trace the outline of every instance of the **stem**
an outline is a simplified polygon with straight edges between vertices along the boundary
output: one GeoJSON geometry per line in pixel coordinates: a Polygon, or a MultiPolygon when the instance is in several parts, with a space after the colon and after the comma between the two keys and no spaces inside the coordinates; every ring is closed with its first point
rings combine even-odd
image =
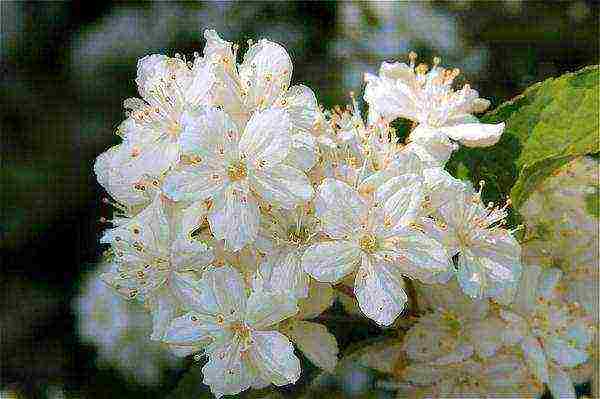
{"type": "Polygon", "coordinates": [[[405,280],[406,288],[409,299],[410,307],[409,311],[410,309],[409,315],[418,317],[419,313],[420,313],[419,308],[416,289],[412,281],[412,280],[405,278],[405,280]]]}

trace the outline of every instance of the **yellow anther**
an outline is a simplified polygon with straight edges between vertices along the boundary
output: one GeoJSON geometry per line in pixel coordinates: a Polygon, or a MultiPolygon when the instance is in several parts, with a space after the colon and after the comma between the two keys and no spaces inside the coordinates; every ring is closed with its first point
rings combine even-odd
{"type": "Polygon", "coordinates": [[[426,74],[429,68],[427,64],[421,63],[415,68],[415,72],[420,75],[422,75],[426,74]]]}
{"type": "Polygon", "coordinates": [[[367,253],[372,253],[376,252],[379,248],[379,244],[377,239],[374,235],[370,234],[366,234],[359,239],[359,245],[362,250],[367,253]]]}
{"type": "Polygon", "coordinates": [[[244,163],[238,162],[239,163],[230,164],[227,169],[227,173],[230,180],[234,181],[238,181],[243,179],[247,177],[247,169],[244,163]]]}

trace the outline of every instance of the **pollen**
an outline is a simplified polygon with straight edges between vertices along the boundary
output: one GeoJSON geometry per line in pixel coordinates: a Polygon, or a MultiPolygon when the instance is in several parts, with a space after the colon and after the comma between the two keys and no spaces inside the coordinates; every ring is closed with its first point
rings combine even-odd
{"type": "Polygon", "coordinates": [[[238,181],[243,179],[247,177],[247,169],[244,163],[240,162],[232,164],[230,164],[227,169],[227,173],[230,180],[234,181],[238,181]]]}
{"type": "Polygon", "coordinates": [[[371,254],[375,252],[379,249],[379,244],[377,239],[375,235],[371,234],[366,234],[359,239],[359,245],[361,249],[362,250],[367,253],[371,254]]]}

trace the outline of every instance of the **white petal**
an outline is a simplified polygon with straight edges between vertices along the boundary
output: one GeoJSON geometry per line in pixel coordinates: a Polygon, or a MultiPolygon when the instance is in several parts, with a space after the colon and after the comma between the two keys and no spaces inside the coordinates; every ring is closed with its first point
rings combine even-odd
{"type": "Polygon", "coordinates": [[[255,107],[262,109],[271,106],[276,99],[289,87],[292,71],[292,63],[290,58],[285,49],[279,44],[263,39],[257,43],[250,47],[246,53],[242,64],[240,67],[240,75],[242,86],[246,89],[248,97],[247,101],[255,107]]]}
{"type": "Polygon", "coordinates": [[[523,268],[522,276],[520,280],[518,288],[512,306],[516,310],[524,314],[531,312],[537,304],[537,291],[539,276],[541,275],[542,271],[541,267],[534,265],[528,265],[523,268]]]}
{"type": "Polygon", "coordinates": [[[175,317],[177,306],[176,300],[171,293],[167,292],[164,288],[158,292],[153,302],[152,310],[153,326],[153,330],[150,338],[153,340],[162,340],[171,320],[175,317]]]}
{"type": "Polygon", "coordinates": [[[238,251],[246,245],[254,241],[258,233],[259,217],[260,216],[258,206],[253,196],[247,196],[229,186],[214,202],[214,207],[208,217],[211,230],[216,238],[225,240],[225,246],[227,250],[238,251]]]}
{"type": "Polygon", "coordinates": [[[292,341],[314,365],[332,373],[337,363],[337,356],[339,351],[335,337],[328,331],[326,327],[320,324],[306,321],[297,321],[287,333],[292,341]]]}
{"type": "Polygon", "coordinates": [[[107,230],[100,239],[100,243],[110,243],[115,246],[124,253],[121,259],[125,261],[134,262],[138,261],[143,263],[146,259],[146,255],[133,247],[133,243],[139,243],[143,249],[153,255],[158,256],[163,255],[168,245],[169,235],[169,226],[168,221],[161,198],[157,197],[150,205],[133,218],[125,219],[115,228],[107,230]]]}
{"type": "Polygon", "coordinates": [[[375,200],[381,204],[383,213],[391,226],[391,230],[407,226],[415,220],[417,215],[421,208],[423,198],[422,183],[422,179],[415,175],[405,175],[395,177],[389,180],[378,189],[375,194],[375,200]]]}
{"type": "Polygon", "coordinates": [[[459,258],[459,262],[458,279],[465,293],[473,298],[491,297],[495,297],[500,295],[519,281],[521,270],[521,266],[518,258],[504,258],[502,251],[495,254],[486,251],[482,251],[478,247],[476,252],[474,248],[469,249],[463,248],[459,258]]]}
{"type": "Polygon", "coordinates": [[[300,376],[301,371],[299,359],[295,356],[293,347],[287,337],[280,333],[275,331],[257,331],[252,334],[254,343],[249,350],[249,357],[256,368],[259,372],[262,379],[269,381],[278,386],[291,384],[296,382],[300,376]]]}
{"type": "Polygon", "coordinates": [[[196,309],[203,310],[207,313],[214,313],[218,312],[226,318],[239,319],[246,308],[246,302],[245,285],[241,275],[238,271],[229,265],[223,266],[210,269],[203,273],[200,285],[208,288],[204,290],[201,288],[200,296],[197,297],[197,304],[196,309]]]}
{"type": "Polygon", "coordinates": [[[317,151],[318,146],[315,138],[311,135],[303,133],[299,133],[292,135],[292,142],[289,154],[286,160],[286,163],[304,171],[310,170],[315,164],[318,158],[317,151]]]}
{"type": "MultiPolygon", "coordinates": [[[[216,323],[216,318],[195,312],[189,312],[171,321],[162,340],[163,342],[178,346],[192,347],[198,349],[209,343],[213,336],[218,335],[222,327],[216,323]]],[[[183,355],[186,356],[185,351],[183,351],[183,355]]]]}
{"type": "Polygon", "coordinates": [[[335,298],[335,294],[333,289],[330,284],[318,282],[313,280],[311,280],[309,287],[308,297],[303,299],[299,300],[299,312],[297,316],[298,319],[308,320],[317,317],[330,307],[332,305],[335,298]]]}
{"type": "Polygon", "coordinates": [[[259,379],[258,370],[250,362],[242,360],[240,349],[240,343],[237,341],[227,341],[216,347],[209,355],[209,360],[202,369],[204,378],[203,382],[210,387],[212,393],[218,398],[224,395],[234,395],[243,391],[251,387],[259,379]]]}
{"type": "Polygon", "coordinates": [[[448,139],[447,135],[437,129],[429,127],[423,125],[419,125],[411,132],[410,137],[411,143],[407,146],[407,150],[416,152],[421,159],[432,166],[444,166],[453,152],[457,150],[459,146],[448,139]]]}
{"type": "Polygon", "coordinates": [[[478,321],[474,323],[470,323],[468,329],[469,335],[471,336],[470,340],[473,344],[478,355],[483,358],[493,356],[503,343],[503,339],[502,335],[498,333],[502,331],[505,325],[500,319],[493,317],[488,317],[487,319],[478,321]]]}
{"type": "Polygon", "coordinates": [[[506,124],[502,123],[496,124],[470,123],[451,126],[447,126],[439,129],[454,140],[458,141],[462,144],[469,147],[485,147],[494,145],[498,142],[506,124]]]}
{"type": "Polygon", "coordinates": [[[234,43],[223,40],[215,30],[211,29],[204,30],[204,37],[207,42],[203,52],[205,57],[206,58],[212,61],[220,61],[225,58],[229,59],[231,65],[234,65],[235,59],[232,48],[234,43]]]}
{"type": "Polygon", "coordinates": [[[565,340],[555,337],[551,337],[544,341],[545,347],[544,347],[549,358],[555,361],[558,365],[571,368],[586,362],[588,358],[588,354],[583,350],[569,346],[565,340]]]}
{"type": "Polygon", "coordinates": [[[302,258],[302,265],[305,271],[317,280],[323,282],[329,282],[333,283],[337,282],[356,269],[360,261],[361,253],[359,248],[355,243],[348,241],[333,241],[315,244],[309,247],[305,252],[302,258]]]}
{"type": "Polygon", "coordinates": [[[238,156],[238,148],[241,132],[232,119],[222,110],[210,106],[206,106],[193,111],[184,113],[181,118],[182,130],[179,140],[182,154],[195,155],[201,157],[198,161],[201,164],[208,164],[207,168],[216,168],[223,163],[219,149],[223,149],[225,156],[232,160],[237,160],[238,156]]]}
{"type": "Polygon", "coordinates": [[[563,274],[561,270],[556,268],[544,269],[538,279],[537,295],[542,297],[546,299],[551,299],[554,294],[558,284],[561,279],[563,274]]]}
{"type": "Polygon", "coordinates": [[[524,353],[525,360],[530,370],[541,382],[546,383],[549,381],[548,370],[548,363],[545,354],[537,339],[532,336],[528,335],[521,342],[521,347],[524,353]]]}
{"type": "Polygon", "coordinates": [[[283,108],[289,113],[292,126],[292,132],[295,134],[302,134],[309,137],[313,131],[315,123],[320,112],[316,97],[311,89],[302,85],[291,86],[287,91],[274,105],[275,108],[283,108]]]}
{"type": "Polygon", "coordinates": [[[260,266],[257,275],[262,281],[262,288],[276,292],[290,292],[298,298],[303,298],[308,295],[309,285],[309,278],[302,268],[301,261],[302,252],[294,250],[284,251],[267,256],[260,266]]]}
{"type": "Polygon", "coordinates": [[[564,371],[557,367],[551,367],[548,385],[551,393],[554,398],[567,399],[576,399],[577,397],[573,384],[568,374],[564,371]]]}
{"type": "Polygon", "coordinates": [[[177,92],[175,87],[187,87],[191,79],[191,72],[183,60],[162,55],[157,54],[153,54],[144,57],[138,60],[136,81],[140,95],[153,106],[160,104],[160,101],[151,93],[158,88],[172,92],[168,94],[176,95],[177,92]],[[170,81],[174,75],[176,84],[171,87],[166,86],[163,82],[170,81]]]}
{"type": "Polygon", "coordinates": [[[527,335],[527,321],[517,314],[507,310],[501,310],[500,313],[501,318],[508,323],[507,328],[502,331],[502,338],[506,345],[514,345],[520,343],[523,338],[527,335]]]}
{"type": "Polygon", "coordinates": [[[368,317],[383,326],[387,326],[391,325],[402,311],[408,300],[408,298],[404,290],[404,282],[401,274],[396,266],[383,261],[371,262],[368,256],[363,255],[362,263],[356,275],[354,287],[354,291],[360,307],[363,313],[368,317]]]}
{"type": "Polygon", "coordinates": [[[192,78],[184,94],[185,100],[190,107],[196,107],[207,104],[212,98],[213,88],[216,82],[216,78],[212,71],[211,65],[207,63],[196,62],[192,70],[192,78]]]}
{"type": "Polygon", "coordinates": [[[244,319],[246,323],[250,325],[254,328],[261,329],[269,327],[295,315],[298,311],[297,300],[291,295],[287,293],[282,294],[265,291],[256,291],[251,293],[250,297],[248,298],[247,309],[244,319]]]}
{"type": "Polygon", "coordinates": [[[261,170],[270,168],[284,160],[287,156],[291,147],[290,122],[288,114],[284,111],[280,109],[266,109],[268,110],[254,113],[248,122],[242,135],[239,145],[240,152],[246,155],[248,167],[257,170],[261,170]]]}
{"type": "Polygon", "coordinates": [[[389,248],[388,254],[392,256],[405,275],[420,279],[422,281],[431,283],[441,274],[451,270],[451,262],[445,249],[439,242],[429,237],[416,229],[408,228],[397,231],[393,237],[394,243],[389,248]]]}
{"type": "Polygon", "coordinates": [[[364,92],[364,99],[374,111],[388,121],[401,117],[413,120],[418,120],[418,111],[415,106],[409,87],[401,81],[397,81],[384,77],[379,77],[368,74],[364,77],[367,83],[364,92]]]}
{"type": "Polygon", "coordinates": [[[280,206],[286,209],[290,209],[299,203],[308,201],[312,198],[314,191],[312,186],[305,173],[298,169],[282,164],[278,164],[272,168],[268,169],[263,172],[257,170],[251,177],[251,183],[253,187],[266,202],[280,206]]]}
{"type": "Polygon", "coordinates": [[[171,277],[170,286],[176,297],[185,309],[204,314],[211,315],[217,315],[223,311],[218,300],[214,293],[214,287],[208,286],[206,278],[199,280],[187,274],[174,272],[171,277]]]}
{"type": "Polygon", "coordinates": [[[352,233],[358,229],[357,222],[365,217],[367,210],[367,206],[356,191],[344,182],[335,179],[327,178],[319,186],[315,205],[317,214],[321,220],[324,231],[333,238],[341,238],[352,233]]]}
{"type": "Polygon", "coordinates": [[[162,190],[167,197],[174,201],[191,201],[202,200],[216,196],[222,191],[226,184],[227,178],[225,171],[221,168],[217,169],[212,168],[211,165],[201,165],[196,167],[187,167],[181,168],[169,174],[164,182],[162,190]]]}
{"type": "Polygon", "coordinates": [[[206,208],[203,203],[197,203],[188,207],[178,214],[176,220],[178,224],[175,228],[175,237],[172,243],[170,251],[170,258],[172,267],[178,271],[195,271],[202,272],[214,259],[214,250],[203,241],[200,240],[198,236],[192,237],[192,233],[198,229],[203,221],[206,214],[206,208]]]}

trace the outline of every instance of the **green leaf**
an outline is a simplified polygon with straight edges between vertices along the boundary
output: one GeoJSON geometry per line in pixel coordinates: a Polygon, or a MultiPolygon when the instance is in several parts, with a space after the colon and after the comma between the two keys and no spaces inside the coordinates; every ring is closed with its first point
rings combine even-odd
{"type": "Polygon", "coordinates": [[[510,196],[516,210],[522,205],[533,189],[558,168],[578,156],[594,153],[600,151],[600,135],[598,121],[598,111],[599,107],[598,88],[600,73],[600,66],[590,66],[573,73],[569,73],[557,78],[551,78],[530,87],[522,94],[480,118],[483,123],[496,123],[504,121],[507,126],[501,140],[494,146],[487,148],[462,148],[454,154],[447,168],[457,176],[470,179],[475,183],[480,180],[485,180],[488,184],[484,193],[486,200],[498,201],[510,196]]]}

